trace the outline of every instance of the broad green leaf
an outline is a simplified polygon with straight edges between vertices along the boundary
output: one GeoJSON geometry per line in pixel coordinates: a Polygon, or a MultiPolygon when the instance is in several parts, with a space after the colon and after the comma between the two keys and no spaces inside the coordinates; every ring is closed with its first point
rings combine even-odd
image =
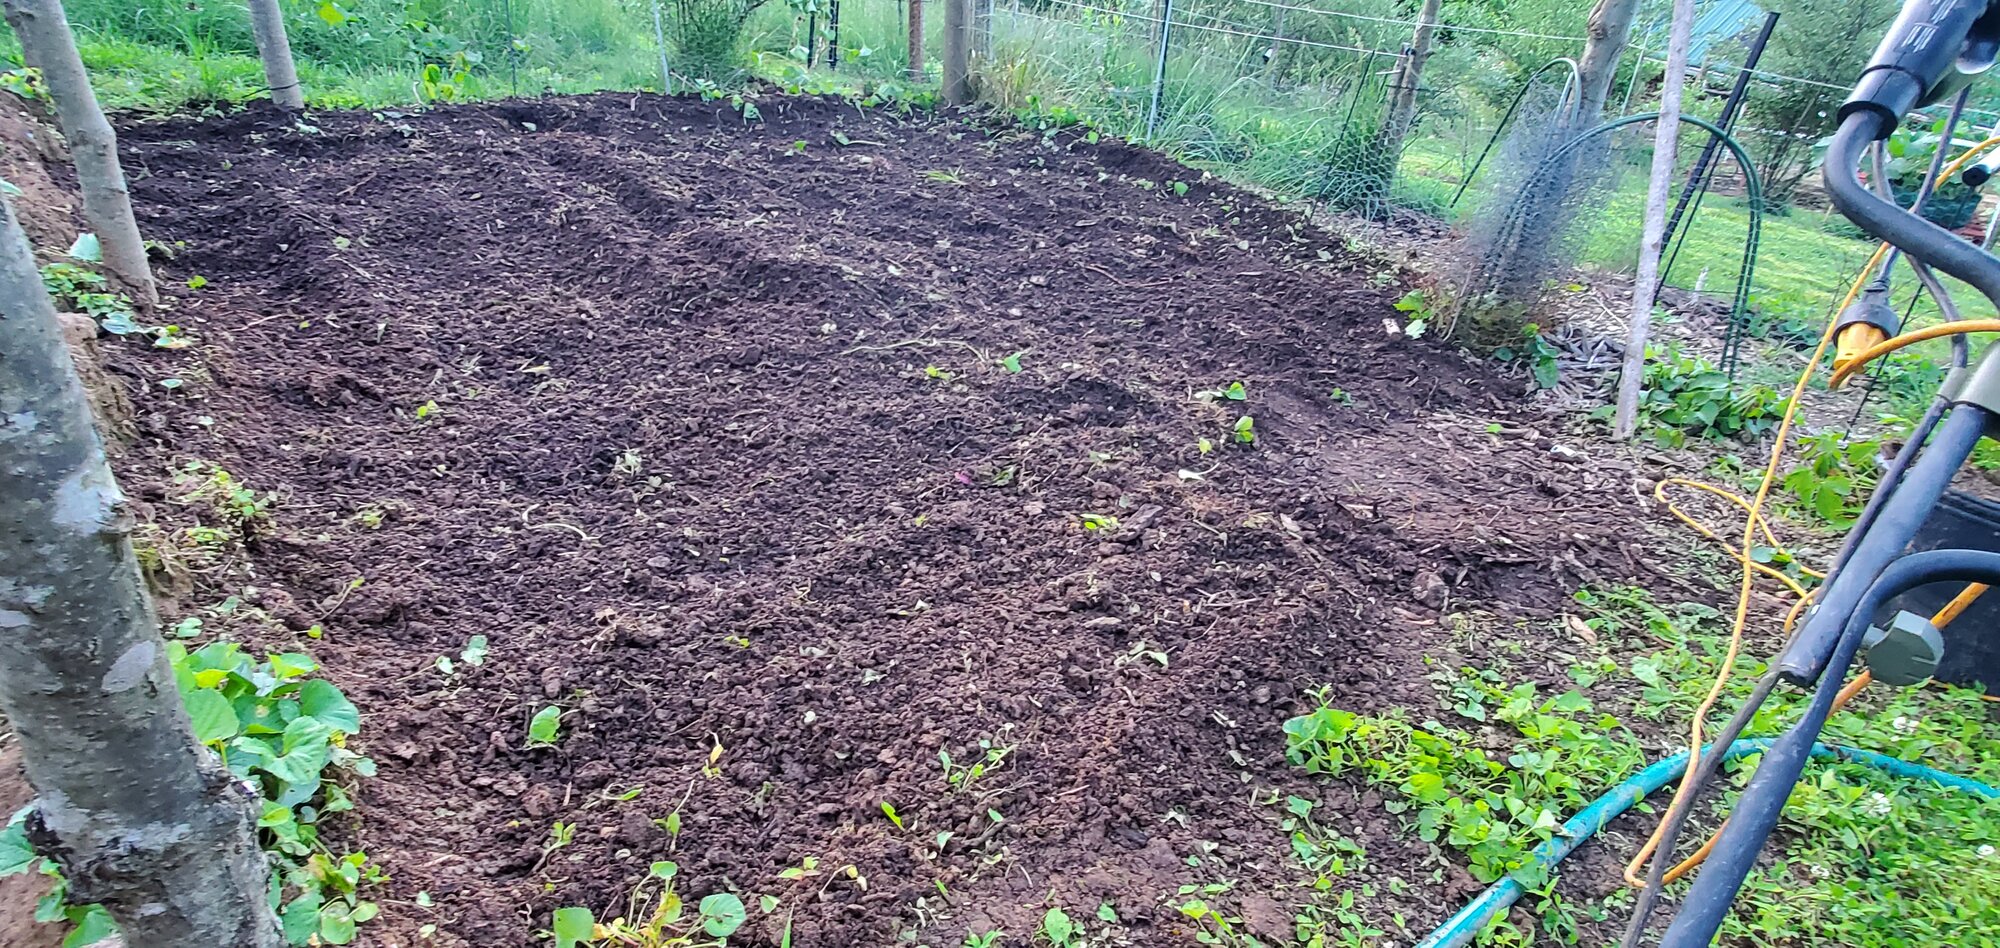
{"type": "Polygon", "coordinates": [[[229,701],[216,691],[200,689],[186,695],[186,707],[196,739],[205,744],[227,741],[236,737],[241,729],[241,724],[229,701]]]}
{"type": "Polygon", "coordinates": [[[706,897],[698,904],[703,923],[703,930],[712,937],[725,938],[734,933],[745,922],[746,912],[743,902],[736,895],[728,893],[717,893],[706,897]]]}
{"type": "Polygon", "coordinates": [[[316,679],[306,683],[299,694],[299,705],[301,712],[347,734],[357,734],[360,729],[360,715],[355,706],[330,682],[316,679]]]}
{"type": "Polygon", "coordinates": [[[483,664],[488,653],[488,638],[483,635],[476,635],[471,637],[461,654],[461,659],[470,665],[478,666],[483,664]]]}
{"type": "Polygon", "coordinates": [[[320,934],[320,908],[322,901],[318,892],[307,892],[303,896],[299,896],[284,906],[284,912],[278,913],[278,922],[284,926],[284,940],[290,944],[305,944],[316,934],[320,934]]]}
{"type": "Polygon", "coordinates": [[[573,948],[580,943],[591,940],[594,934],[595,922],[590,909],[581,907],[564,907],[554,912],[551,926],[556,948],[573,948]]]}
{"type": "Polygon", "coordinates": [[[117,926],[106,910],[100,905],[82,906],[71,913],[72,929],[62,942],[62,948],[78,948],[99,943],[117,934],[117,926]]]}
{"type": "Polygon", "coordinates": [[[301,749],[318,749],[323,751],[327,747],[334,730],[325,722],[312,716],[301,716],[288,724],[282,736],[281,753],[290,754],[301,749]]]}
{"type": "Polygon", "coordinates": [[[29,870],[39,858],[26,838],[24,825],[17,821],[0,831],[0,877],[15,875],[29,870]]]}
{"type": "Polygon", "coordinates": [[[298,678],[310,674],[318,669],[317,663],[304,653],[277,653],[269,656],[269,662],[275,675],[282,679],[298,678]]]}
{"type": "Polygon", "coordinates": [[[318,932],[322,942],[334,945],[345,945],[351,943],[356,935],[356,924],[347,905],[337,901],[326,906],[319,916],[320,923],[318,932]]]}
{"type": "Polygon", "coordinates": [[[79,235],[68,251],[68,256],[75,259],[91,263],[102,263],[103,257],[100,241],[96,234],[87,232],[79,235]]]}
{"type": "Polygon", "coordinates": [[[561,711],[559,707],[553,705],[544,708],[536,713],[531,720],[528,732],[528,739],[531,744],[550,745],[555,743],[559,735],[561,711]]]}

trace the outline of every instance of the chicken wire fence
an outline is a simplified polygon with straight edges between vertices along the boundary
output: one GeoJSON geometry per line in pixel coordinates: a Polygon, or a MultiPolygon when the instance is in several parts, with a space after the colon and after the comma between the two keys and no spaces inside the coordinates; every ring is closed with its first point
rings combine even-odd
{"type": "MultiPolygon", "coordinates": [[[[1585,160],[1581,168],[1616,185],[1575,189],[1555,207],[1505,207],[1555,132],[1575,133],[1555,112],[1572,92],[1553,70],[1522,75],[1517,63],[1553,62],[1580,52],[1582,37],[1497,23],[1444,22],[1419,78],[1409,81],[1415,23],[1407,9],[1350,0],[963,0],[969,7],[979,97],[1044,127],[1085,121],[1105,133],[1149,144],[1189,164],[1283,200],[1379,220],[1410,212],[1446,220],[1471,235],[1465,250],[1479,259],[1508,254],[1533,264],[1479,272],[1472,294],[1522,295],[1561,263],[1625,268],[1637,243],[1644,144],[1606,143],[1617,164],[1585,160]],[[1551,219],[1556,239],[1524,240],[1495,228],[1511,213],[1515,223],[1551,219]]],[[[754,74],[812,92],[864,87],[879,100],[925,97],[939,84],[946,15],[937,0],[282,0],[304,80],[317,105],[378,107],[396,99],[416,104],[552,92],[731,88],[754,74]],[[910,2],[920,2],[925,56],[910,72],[910,2]]],[[[242,3],[131,3],[127,0],[68,0],[79,34],[105,36],[99,56],[139,57],[130,40],[185,50],[196,67],[148,69],[159,81],[193,83],[207,100],[250,97],[262,81],[242,3]]],[[[1684,239],[1691,250],[1668,277],[1685,288],[1718,277],[1742,231],[1741,190],[1728,172],[1684,239]]],[[[1738,125],[1762,177],[1797,182],[1810,163],[1813,136],[1738,125]]],[[[1838,104],[1839,88],[1760,72],[1758,82],[1796,98],[1801,117],[1838,104]]],[[[1610,112],[1640,109],[1655,91],[1650,70],[1626,70],[1612,90],[1610,112]]],[[[1713,117],[1720,95],[1690,95],[1690,108],[1713,117]]],[[[1652,63],[1643,29],[1626,60],[1652,63]]],[[[1725,88],[1736,69],[1725,61],[1713,75],[1725,88]]]]}

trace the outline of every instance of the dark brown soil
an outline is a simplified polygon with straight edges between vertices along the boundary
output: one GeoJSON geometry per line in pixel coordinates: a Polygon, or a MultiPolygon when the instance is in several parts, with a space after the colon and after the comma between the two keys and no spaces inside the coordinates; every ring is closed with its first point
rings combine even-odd
{"type": "Polygon", "coordinates": [[[1508,423],[1519,383],[1442,346],[1385,332],[1400,278],[1257,200],[1129,145],[805,99],[766,98],[750,124],[726,103],[620,95],[457,108],[415,115],[317,114],[303,131],[265,113],[124,130],[147,233],[186,247],[163,267],[197,347],[178,354],[117,345],[113,367],[136,393],[142,436],[120,473],[167,525],[201,514],[174,501],[170,468],[200,458],[279,498],[240,556],[197,572],[170,616],[244,592],[259,608],[210,626],[315,655],[361,707],[380,776],[361,784],[360,841],[393,877],[376,943],[407,944],[430,922],[439,945],[522,946],[565,903],[614,910],[652,859],[676,859],[691,896],[730,888],[753,904],[748,943],[815,946],[957,943],[968,927],[1026,934],[1054,903],[1085,919],[1109,899],[1129,944],[1192,943],[1169,904],[1181,886],[1235,880],[1218,901],[1268,938],[1288,936],[1302,874],[1278,825],[1285,792],[1318,796],[1375,865],[1421,886],[1377,897],[1421,932],[1477,887],[1401,835],[1376,801],[1286,768],[1279,727],[1319,684],[1356,709],[1435,708],[1423,659],[1451,637],[1438,619],[1474,600],[1507,613],[1548,613],[1579,580],[1627,576],[1636,566],[1632,479],[1617,468],[1564,463],[1546,438],[1508,423]],[[949,786],[938,753],[970,763],[982,740],[1012,750],[968,791],[949,786]],[[559,749],[524,749],[528,717],[550,703],[567,709],[559,749]],[[433,664],[488,635],[490,659],[447,679],[433,664]],[[577,825],[574,845],[544,856],[556,821],[577,825]],[[1254,416],[1255,446],[1229,443],[1238,416],[1254,416]],[[1246,401],[1196,398],[1241,379],[1246,401]],[[655,824],[679,808],[678,839],[655,824]],[[813,857],[817,875],[780,878],[813,857]]]}

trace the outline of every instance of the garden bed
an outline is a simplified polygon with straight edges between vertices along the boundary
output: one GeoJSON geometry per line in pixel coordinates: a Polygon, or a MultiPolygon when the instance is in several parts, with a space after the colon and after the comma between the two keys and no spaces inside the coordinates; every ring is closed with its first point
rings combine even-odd
{"type": "Polygon", "coordinates": [[[1031,933],[1051,905],[1130,944],[1172,944],[1188,922],[1170,907],[1201,887],[1255,934],[1281,941],[1308,892],[1282,823],[1287,793],[1310,795],[1381,871],[1423,885],[1373,896],[1420,934],[1479,886],[1461,871],[1436,872],[1376,796],[1287,767],[1279,725],[1325,684],[1344,708],[1438,713],[1425,656],[1452,648],[1455,613],[1555,614],[1578,583],[1638,572],[1633,475],[1614,464],[1576,465],[1517,411],[1520,382],[1400,328],[1401,277],[1288,214],[1138,148],[1081,134],[913,116],[826,99],[765,97],[754,121],[726,101],[606,95],[397,113],[317,114],[300,127],[269,111],[124,129],[143,229],[176,250],[163,269],[193,347],[177,352],[113,345],[111,366],[136,394],[138,432],[118,471],[156,523],[167,615],[270,648],[308,650],[360,707],[377,777],[361,782],[352,837],[391,877],[365,940],[520,947],[564,904],[614,915],[654,859],[677,861],[685,895],[733,891],[752,907],[741,943],[818,945],[958,944],[968,930],[1031,933]],[[208,517],[174,477],[198,462],[276,500],[238,543],[188,549],[184,528],[208,517]],[[555,747],[527,747],[531,716],[552,705],[563,713],[555,747]]]}

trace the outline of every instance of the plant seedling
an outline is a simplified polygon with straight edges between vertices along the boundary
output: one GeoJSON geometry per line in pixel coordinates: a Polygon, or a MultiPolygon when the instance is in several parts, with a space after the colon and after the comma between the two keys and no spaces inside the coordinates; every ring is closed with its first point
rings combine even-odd
{"type": "Polygon", "coordinates": [[[1234,440],[1240,444],[1254,444],[1256,440],[1253,416],[1245,415],[1238,418],[1232,430],[1234,440]]]}
{"type": "Polygon", "coordinates": [[[1084,512],[1079,515],[1083,526],[1087,531],[1114,530],[1119,527],[1119,520],[1115,516],[1088,512],[1084,512]]]}
{"type": "Polygon", "coordinates": [[[555,746],[559,738],[562,711],[559,707],[552,705],[543,708],[532,717],[528,729],[527,747],[531,748],[555,746]]]}
{"type": "Polygon", "coordinates": [[[1038,936],[1053,948],[1072,948],[1079,945],[1079,933],[1075,923],[1061,907],[1052,907],[1046,911],[1037,932],[1038,936]]]}

